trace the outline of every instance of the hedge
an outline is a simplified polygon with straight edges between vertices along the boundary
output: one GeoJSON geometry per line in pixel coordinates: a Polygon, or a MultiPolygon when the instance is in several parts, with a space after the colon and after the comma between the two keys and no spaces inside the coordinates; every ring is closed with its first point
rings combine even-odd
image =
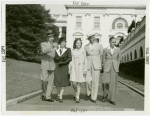
{"type": "Polygon", "coordinates": [[[15,59],[18,60],[26,61],[30,62],[41,63],[40,55],[38,54],[30,56],[25,57],[21,54],[23,53],[21,53],[16,50],[12,48],[8,48],[7,50],[6,48],[6,57],[9,58],[15,59]]]}
{"type": "Polygon", "coordinates": [[[139,78],[143,78],[144,80],[145,68],[145,59],[143,58],[141,59],[139,59],[137,60],[124,63],[121,63],[120,66],[120,70],[119,68],[120,72],[122,72],[130,76],[133,76],[139,78]]]}

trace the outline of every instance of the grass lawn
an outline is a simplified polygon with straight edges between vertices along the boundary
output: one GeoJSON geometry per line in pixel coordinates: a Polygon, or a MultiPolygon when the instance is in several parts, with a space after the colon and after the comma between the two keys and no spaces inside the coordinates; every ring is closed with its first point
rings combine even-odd
{"type": "Polygon", "coordinates": [[[31,93],[32,92],[36,91],[41,89],[41,85],[40,74],[41,70],[40,69],[40,64],[27,62],[23,61],[19,61],[12,59],[7,58],[6,61],[6,100],[8,100],[14,98],[31,93]]]}

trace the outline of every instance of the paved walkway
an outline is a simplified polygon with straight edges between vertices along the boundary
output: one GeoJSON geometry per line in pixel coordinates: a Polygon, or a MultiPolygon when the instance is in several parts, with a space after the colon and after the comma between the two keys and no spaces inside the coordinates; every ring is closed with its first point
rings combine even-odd
{"type": "Polygon", "coordinates": [[[123,74],[120,74],[118,79],[124,83],[125,83],[133,87],[134,87],[139,90],[143,92],[144,92],[144,86],[141,81],[143,80],[141,78],[141,80],[131,76],[126,76],[128,75],[121,73],[123,74]],[[130,79],[129,80],[129,78],[130,78],[130,79]],[[136,79],[136,80],[135,81],[135,79],[136,79]],[[137,82],[137,80],[138,80],[138,81],[137,82]],[[139,81],[141,82],[138,82],[139,81]]]}
{"type": "MultiPolygon", "coordinates": [[[[91,101],[85,101],[85,95],[86,91],[84,83],[82,86],[80,98],[81,99],[79,104],[75,103],[75,101],[73,101],[73,97],[74,91],[72,87],[66,87],[63,98],[64,102],[62,103],[58,103],[60,102],[56,101],[52,103],[44,101],[43,102],[40,98],[40,95],[33,98],[17,104],[10,106],[5,109],[8,111],[74,111],[72,112],[81,111],[81,112],[88,111],[124,111],[124,110],[128,111],[135,110],[140,111],[144,110],[144,97],[132,90],[118,82],[116,96],[116,105],[113,105],[108,102],[103,103],[102,100],[102,86],[100,83],[99,87],[99,91],[98,98],[96,103],[92,103],[91,101]]],[[[56,88],[54,88],[52,98],[55,99],[56,99],[56,88]]]]}

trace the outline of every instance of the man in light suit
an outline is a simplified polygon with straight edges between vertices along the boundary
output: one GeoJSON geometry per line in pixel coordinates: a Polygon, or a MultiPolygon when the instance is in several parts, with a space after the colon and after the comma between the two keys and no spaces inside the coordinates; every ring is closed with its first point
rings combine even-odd
{"type": "Polygon", "coordinates": [[[41,55],[42,53],[41,58],[41,73],[42,87],[43,93],[42,97],[43,101],[55,102],[53,101],[55,100],[51,99],[51,93],[53,89],[54,77],[55,64],[54,61],[55,53],[55,49],[53,43],[54,38],[53,35],[52,31],[49,31],[47,34],[47,38],[46,36],[47,41],[46,42],[42,42],[41,45],[41,53],[42,51],[41,55]]]}
{"type": "Polygon", "coordinates": [[[87,100],[92,99],[90,100],[94,103],[96,103],[97,97],[98,92],[99,80],[101,65],[101,60],[102,62],[101,58],[103,53],[103,48],[101,44],[96,42],[95,40],[95,36],[96,35],[92,34],[88,36],[88,38],[90,42],[89,44],[85,46],[85,48],[87,59],[87,68],[86,83],[87,95],[85,100],[87,100]]]}
{"type": "Polygon", "coordinates": [[[109,94],[110,103],[114,105],[116,104],[115,101],[115,95],[117,84],[117,80],[119,69],[121,54],[120,49],[116,47],[115,48],[116,40],[114,37],[111,37],[109,40],[110,46],[105,49],[104,48],[103,57],[103,66],[104,72],[102,80],[103,78],[103,100],[101,101],[105,102],[106,99],[109,94]]]}

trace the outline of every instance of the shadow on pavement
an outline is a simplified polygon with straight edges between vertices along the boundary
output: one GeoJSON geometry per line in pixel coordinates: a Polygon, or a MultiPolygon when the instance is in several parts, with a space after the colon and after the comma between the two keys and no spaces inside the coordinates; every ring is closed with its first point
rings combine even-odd
{"type": "MultiPolygon", "coordinates": [[[[71,94],[66,94],[68,95],[63,95],[63,100],[73,100],[74,98],[75,97],[71,94]]],[[[85,100],[86,96],[85,94],[80,94],[80,99],[85,100]]],[[[97,97],[97,101],[102,101],[103,96],[98,95],[97,97]]],[[[55,99],[57,98],[57,94],[52,94],[52,98],[55,99]]],[[[107,99],[107,101],[108,101],[108,100],[107,99]]]]}

